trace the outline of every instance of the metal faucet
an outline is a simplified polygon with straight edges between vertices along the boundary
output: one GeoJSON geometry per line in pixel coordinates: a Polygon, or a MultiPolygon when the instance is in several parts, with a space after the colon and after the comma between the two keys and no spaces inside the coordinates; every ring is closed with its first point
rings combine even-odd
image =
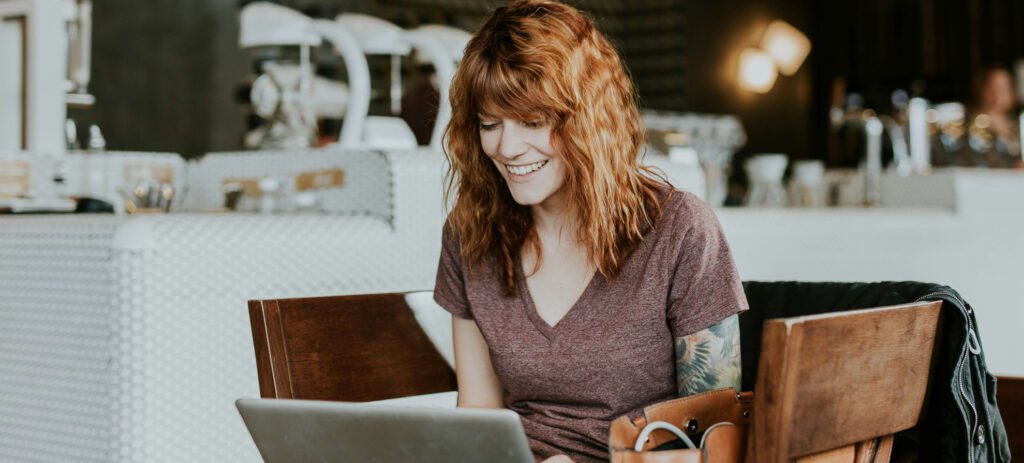
{"type": "Polygon", "coordinates": [[[865,133],[865,150],[862,157],[864,172],[864,192],[863,203],[867,206],[877,205],[880,201],[881,191],[883,133],[888,133],[894,154],[894,165],[896,170],[901,173],[905,172],[909,173],[910,165],[910,159],[907,141],[901,125],[889,116],[878,116],[872,111],[857,108],[843,112],[839,118],[833,117],[833,127],[837,129],[847,126],[851,126],[865,133]]]}
{"type": "Polygon", "coordinates": [[[883,125],[878,117],[872,115],[867,118],[864,123],[864,127],[866,134],[866,151],[864,159],[865,172],[864,181],[864,206],[870,206],[877,205],[880,201],[881,192],[880,187],[882,171],[882,163],[881,158],[883,125]]]}
{"type": "Polygon", "coordinates": [[[929,102],[923,98],[915,97],[910,100],[907,110],[907,114],[911,163],[913,171],[920,174],[927,174],[931,168],[931,155],[929,125],[927,118],[927,114],[929,107],[929,102]]]}
{"type": "Polygon", "coordinates": [[[913,164],[911,156],[911,147],[904,130],[904,128],[897,120],[890,116],[882,115],[879,118],[883,125],[886,133],[888,133],[890,142],[893,152],[893,163],[891,167],[899,176],[904,177],[909,176],[913,171],[913,164]]]}
{"type": "Polygon", "coordinates": [[[864,155],[860,158],[863,162],[864,172],[864,206],[872,206],[878,204],[882,194],[882,135],[885,127],[880,119],[872,111],[857,109],[846,110],[839,118],[833,117],[833,126],[838,129],[847,126],[851,126],[864,133],[864,155]]]}

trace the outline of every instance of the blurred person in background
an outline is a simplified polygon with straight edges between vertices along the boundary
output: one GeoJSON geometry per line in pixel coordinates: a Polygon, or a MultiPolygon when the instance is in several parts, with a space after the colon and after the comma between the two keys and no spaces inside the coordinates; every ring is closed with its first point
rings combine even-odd
{"type": "Polygon", "coordinates": [[[968,143],[960,163],[967,166],[988,167],[1024,167],[1021,158],[1020,129],[1012,75],[1007,69],[997,66],[986,66],[975,73],[971,85],[971,100],[969,108],[968,143]]]}
{"type": "Polygon", "coordinates": [[[422,60],[417,57],[417,66],[413,84],[403,92],[400,117],[404,120],[413,132],[417,140],[418,145],[425,146],[430,144],[432,134],[438,111],[440,94],[437,74],[432,65],[418,62],[422,60]]]}

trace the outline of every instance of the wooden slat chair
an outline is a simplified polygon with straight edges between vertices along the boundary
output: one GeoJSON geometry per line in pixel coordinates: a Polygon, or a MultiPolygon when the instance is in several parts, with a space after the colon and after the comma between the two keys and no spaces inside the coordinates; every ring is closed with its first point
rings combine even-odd
{"type": "Polygon", "coordinates": [[[941,308],[941,302],[925,302],[898,306],[770,320],[764,326],[755,393],[755,402],[746,457],[748,463],[816,462],[843,463],[888,462],[892,446],[892,434],[916,426],[925,404],[941,308]]]}
{"type": "Polygon", "coordinates": [[[256,355],[261,397],[268,398],[349,401],[370,401],[456,390],[456,384],[454,372],[418,324],[403,293],[307,298],[256,300],[249,301],[249,311],[256,355]]]}
{"type": "MultiPolygon", "coordinates": [[[[747,454],[747,462],[885,462],[891,449],[891,434],[917,425],[923,406],[932,361],[941,302],[928,302],[878,309],[851,311],[765,321],[758,366],[755,405],[747,454]]],[[[456,390],[454,373],[420,328],[402,294],[369,295],[250,301],[249,306],[262,397],[354,401],[368,401],[456,390]]],[[[1002,382],[999,398],[1014,394],[1008,384],[1002,382]]]]}
{"type": "Polygon", "coordinates": [[[1024,377],[1002,376],[998,378],[997,393],[998,404],[1006,431],[1012,456],[1024,457],[1024,377]]]}

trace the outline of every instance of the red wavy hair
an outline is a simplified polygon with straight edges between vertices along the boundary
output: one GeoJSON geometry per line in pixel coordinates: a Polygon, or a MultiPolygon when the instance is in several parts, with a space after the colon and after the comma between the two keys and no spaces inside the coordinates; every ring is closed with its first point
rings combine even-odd
{"type": "Polygon", "coordinates": [[[589,259],[603,276],[612,279],[661,214],[661,203],[667,182],[662,175],[639,163],[645,134],[634,87],[615,49],[587,17],[572,7],[552,1],[522,0],[497,9],[468,44],[450,90],[452,117],[446,129],[446,155],[450,164],[446,179],[446,202],[452,205],[447,224],[459,241],[462,256],[472,265],[491,262],[501,277],[507,297],[516,294],[515,267],[522,246],[533,246],[541,263],[540,243],[533,226],[530,208],[516,203],[497,168],[481,149],[478,113],[528,120],[541,118],[552,125],[552,147],[565,162],[567,171],[563,187],[576,227],[577,240],[587,249],[589,259]]]}

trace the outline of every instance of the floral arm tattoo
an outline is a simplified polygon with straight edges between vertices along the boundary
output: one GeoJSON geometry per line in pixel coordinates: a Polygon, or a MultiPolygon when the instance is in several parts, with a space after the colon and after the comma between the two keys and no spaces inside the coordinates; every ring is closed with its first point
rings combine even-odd
{"type": "Polygon", "coordinates": [[[740,391],[741,385],[741,359],[738,315],[734,314],[707,329],[687,336],[675,338],[675,350],[677,389],[679,396],[687,396],[724,387],[733,387],[740,391]]]}

